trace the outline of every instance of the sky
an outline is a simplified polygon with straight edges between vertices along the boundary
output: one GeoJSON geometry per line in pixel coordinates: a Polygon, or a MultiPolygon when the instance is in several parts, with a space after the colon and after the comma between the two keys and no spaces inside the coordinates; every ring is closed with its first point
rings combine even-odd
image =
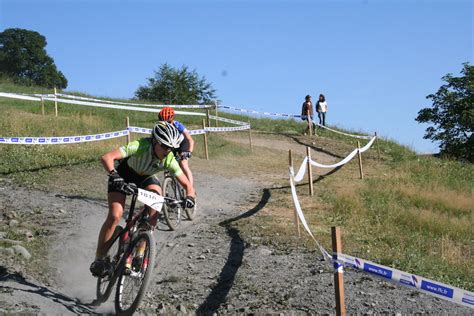
{"type": "Polygon", "coordinates": [[[144,84],[164,62],[176,68],[187,66],[211,83],[221,104],[241,108],[299,115],[305,95],[310,94],[315,101],[321,93],[325,95],[328,105],[327,124],[392,139],[423,153],[438,152],[438,145],[422,138],[428,125],[415,122],[418,110],[432,105],[426,96],[437,91],[445,82],[440,78],[449,73],[459,76],[465,62],[473,63],[473,1],[449,0],[376,0],[329,1],[277,0],[176,0],[172,1],[54,0],[0,0],[0,32],[8,28],[22,28],[37,31],[47,38],[47,52],[69,81],[67,91],[78,91],[98,96],[132,99],[137,88],[144,84]]]}

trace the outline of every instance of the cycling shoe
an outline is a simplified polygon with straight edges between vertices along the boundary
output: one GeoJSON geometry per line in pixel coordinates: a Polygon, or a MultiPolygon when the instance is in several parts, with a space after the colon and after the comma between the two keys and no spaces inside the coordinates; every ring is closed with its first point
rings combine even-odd
{"type": "Polygon", "coordinates": [[[108,270],[108,264],[102,259],[96,259],[90,266],[90,271],[94,277],[103,277],[107,274],[108,270]]]}

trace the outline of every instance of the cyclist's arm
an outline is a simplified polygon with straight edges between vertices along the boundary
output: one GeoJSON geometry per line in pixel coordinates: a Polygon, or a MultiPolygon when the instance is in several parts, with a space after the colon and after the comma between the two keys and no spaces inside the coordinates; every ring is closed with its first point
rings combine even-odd
{"type": "Polygon", "coordinates": [[[114,161],[117,160],[122,159],[122,152],[119,150],[121,149],[115,149],[105,154],[101,157],[101,161],[107,173],[110,173],[114,168],[114,161]]]}
{"type": "Polygon", "coordinates": [[[186,196],[190,196],[194,198],[195,198],[195,192],[194,187],[193,187],[184,173],[182,173],[178,176],[176,176],[176,178],[181,185],[182,185],[186,192],[186,196]]]}
{"type": "Polygon", "coordinates": [[[191,135],[187,129],[183,131],[183,133],[184,137],[188,140],[189,144],[189,151],[192,152],[193,152],[194,148],[194,141],[192,137],[191,136],[191,135]]]}

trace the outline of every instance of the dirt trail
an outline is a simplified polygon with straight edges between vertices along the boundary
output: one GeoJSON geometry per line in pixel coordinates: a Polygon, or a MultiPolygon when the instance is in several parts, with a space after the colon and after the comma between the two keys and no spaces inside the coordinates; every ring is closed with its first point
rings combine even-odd
{"type": "MultiPolygon", "coordinates": [[[[331,268],[324,262],[320,261],[320,253],[289,249],[286,254],[254,243],[252,237],[244,236],[229,224],[253,216],[265,207],[272,194],[260,183],[236,177],[229,178],[194,169],[198,191],[198,214],[195,221],[186,223],[176,232],[157,230],[155,236],[157,240],[158,252],[154,275],[150,286],[140,307],[140,311],[152,314],[196,313],[205,315],[247,313],[270,313],[299,314],[334,313],[334,293],[331,268]]],[[[12,269],[0,271],[0,312],[58,314],[103,313],[113,312],[112,296],[107,303],[97,308],[88,305],[95,297],[95,280],[87,271],[95,250],[97,233],[107,211],[106,201],[94,200],[24,189],[0,180],[0,201],[6,205],[16,202],[19,210],[43,208],[60,214],[49,262],[54,269],[50,273],[51,281],[46,285],[23,273],[14,273],[12,269]]],[[[345,275],[346,303],[348,313],[406,313],[469,314],[472,310],[381,281],[349,270],[345,275]]],[[[291,141],[278,143],[272,141],[272,149],[278,144],[286,152],[291,141]]],[[[11,263],[1,260],[0,265],[10,267],[11,263]]],[[[266,141],[255,138],[254,147],[258,144],[266,141]]],[[[319,157],[330,161],[330,157],[319,157]]]]}

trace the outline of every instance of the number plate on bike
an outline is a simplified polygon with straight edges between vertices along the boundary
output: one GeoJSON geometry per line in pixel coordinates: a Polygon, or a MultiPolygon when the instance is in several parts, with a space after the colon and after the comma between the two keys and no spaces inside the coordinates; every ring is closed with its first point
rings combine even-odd
{"type": "Polygon", "coordinates": [[[156,193],[141,189],[138,189],[138,200],[146,205],[147,205],[157,211],[160,212],[164,201],[164,198],[156,193]]]}

